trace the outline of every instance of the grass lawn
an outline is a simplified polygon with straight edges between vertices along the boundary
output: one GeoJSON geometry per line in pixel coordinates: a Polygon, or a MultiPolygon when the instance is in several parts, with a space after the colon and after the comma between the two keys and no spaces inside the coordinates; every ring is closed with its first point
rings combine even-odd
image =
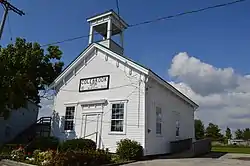
{"type": "Polygon", "coordinates": [[[220,152],[235,153],[239,153],[250,154],[250,148],[240,147],[228,147],[224,146],[226,147],[212,147],[212,152],[220,152]]]}

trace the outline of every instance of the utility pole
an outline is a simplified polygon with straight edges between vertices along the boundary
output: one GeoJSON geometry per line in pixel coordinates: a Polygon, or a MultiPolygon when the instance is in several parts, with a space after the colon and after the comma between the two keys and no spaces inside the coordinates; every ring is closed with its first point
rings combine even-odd
{"type": "Polygon", "coordinates": [[[0,2],[3,6],[4,7],[4,11],[2,19],[0,26],[0,39],[1,39],[4,27],[6,20],[9,10],[11,10],[21,16],[24,15],[25,15],[25,13],[11,4],[6,0],[0,0],[0,2]]]}

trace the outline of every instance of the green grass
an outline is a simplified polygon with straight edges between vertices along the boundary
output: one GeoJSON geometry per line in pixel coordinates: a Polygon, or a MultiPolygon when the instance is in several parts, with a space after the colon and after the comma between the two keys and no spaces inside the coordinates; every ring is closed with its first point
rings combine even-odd
{"type": "Polygon", "coordinates": [[[226,147],[212,147],[212,152],[222,152],[233,153],[237,153],[250,154],[250,147],[246,148],[248,147],[228,147],[224,146],[226,147]]]}

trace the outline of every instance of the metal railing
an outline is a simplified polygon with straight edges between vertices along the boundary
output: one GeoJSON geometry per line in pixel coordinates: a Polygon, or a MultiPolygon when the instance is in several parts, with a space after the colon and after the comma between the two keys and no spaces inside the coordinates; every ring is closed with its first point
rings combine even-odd
{"type": "Polygon", "coordinates": [[[89,134],[83,137],[85,140],[85,138],[93,135],[97,135],[95,136],[96,138],[96,144],[97,142],[98,136],[98,132],[94,132],[94,133],[89,134]]]}
{"type": "Polygon", "coordinates": [[[50,117],[42,117],[35,122],[38,124],[51,124],[52,118],[50,117]]]}

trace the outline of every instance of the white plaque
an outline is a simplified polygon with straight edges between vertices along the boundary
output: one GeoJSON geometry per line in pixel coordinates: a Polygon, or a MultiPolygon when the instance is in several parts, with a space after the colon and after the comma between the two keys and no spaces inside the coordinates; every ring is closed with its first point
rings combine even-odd
{"type": "Polygon", "coordinates": [[[104,75],[106,76],[101,76],[86,78],[80,79],[79,92],[93,91],[98,90],[102,90],[109,89],[109,82],[110,76],[108,75],[104,75]]]}

